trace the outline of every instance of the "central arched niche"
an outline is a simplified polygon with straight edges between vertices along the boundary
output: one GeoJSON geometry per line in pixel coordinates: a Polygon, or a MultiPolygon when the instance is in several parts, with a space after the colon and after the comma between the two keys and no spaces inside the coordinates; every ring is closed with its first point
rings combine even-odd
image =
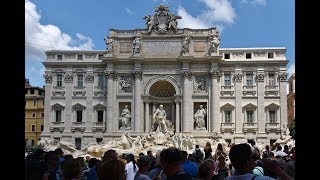
{"type": "Polygon", "coordinates": [[[160,80],[158,81],[152,85],[149,91],[149,93],[151,96],[158,97],[173,97],[176,93],[174,86],[169,82],[164,80],[160,80]]]}

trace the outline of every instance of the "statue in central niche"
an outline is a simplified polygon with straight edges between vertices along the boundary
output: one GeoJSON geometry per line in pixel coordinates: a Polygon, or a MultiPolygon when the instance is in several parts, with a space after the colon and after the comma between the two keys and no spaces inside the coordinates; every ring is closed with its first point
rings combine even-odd
{"type": "Polygon", "coordinates": [[[167,131],[166,120],[166,113],[164,109],[163,110],[163,105],[162,104],[158,106],[160,107],[154,112],[154,113],[153,117],[155,121],[158,125],[156,131],[157,132],[162,132],[164,135],[168,130],[167,131]]]}

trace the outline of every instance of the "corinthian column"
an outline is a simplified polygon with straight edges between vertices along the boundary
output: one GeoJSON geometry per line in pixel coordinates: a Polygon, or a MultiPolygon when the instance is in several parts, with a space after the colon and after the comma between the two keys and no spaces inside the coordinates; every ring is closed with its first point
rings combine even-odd
{"type": "Polygon", "coordinates": [[[106,123],[106,131],[107,133],[112,131],[112,125],[113,105],[113,81],[114,71],[106,71],[107,83],[107,102],[106,123]]]}
{"type": "Polygon", "coordinates": [[[176,121],[176,125],[175,130],[176,132],[180,132],[180,103],[179,105],[180,101],[181,100],[175,100],[176,106],[176,119],[175,117],[176,121]]]}
{"type": "Polygon", "coordinates": [[[141,115],[143,107],[142,108],[141,93],[141,85],[142,71],[140,70],[136,70],[132,73],[134,73],[135,79],[135,83],[134,88],[135,86],[134,93],[134,131],[138,132],[142,132],[144,124],[142,122],[142,117],[141,115]]]}
{"type": "Polygon", "coordinates": [[[149,112],[149,101],[145,101],[145,132],[149,132],[150,131],[150,127],[149,112]]]}
{"type": "Polygon", "coordinates": [[[210,71],[211,79],[211,91],[210,98],[211,104],[210,108],[211,118],[210,117],[211,123],[210,121],[211,128],[210,132],[220,132],[221,117],[220,119],[219,116],[219,102],[220,98],[219,91],[219,83],[221,75],[220,71],[218,69],[214,69],[210,71]]]}
{"type": "Polygon", "coordinates": [[[191,96],[192,95],[192,91],[191,80],[192,76],[189,70],[183,70],[182,73],[184,79],[183,88],[183,101],[182,99],[183,105],[182,109],[183,107],[182,127],[183,127],[182,131],[185,132],[191,132],[193,129],[193,118],[192,120],[193,114],[192,116],[193,110],[192,111],[193,106],[191,96]]]}

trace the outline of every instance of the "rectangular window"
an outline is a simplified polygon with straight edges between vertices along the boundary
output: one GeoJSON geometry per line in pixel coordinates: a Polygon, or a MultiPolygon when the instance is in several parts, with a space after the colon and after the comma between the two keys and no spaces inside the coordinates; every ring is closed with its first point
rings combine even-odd
{"type": "Polygon", "coordinates": [[[274,53],[268,53],[268,57],[269,59],[274,57],[273,54],[274,53]]]}
{"type": "Polygon", "coordinates": [[[62,76],[63,75],[59,74],[57,76],[57,86],[60,87],[62,86],[62,76]]]}
{"type": "Polygon", "coordinates": [[[31,140],[31,145],[35,145],[34,139],[31,140]]]}
{"type": "Polygon", "coordinates": [[[34,89],[30,89],[30,94],[34,94],[34,89]]]}
{"type": "Polygon", "coordinates": [[[97,122],[103,122],[103,111],[98,111],[98,118],[97,122]]]}
{"type": "Polygon", "coordinates": [[[83,75],[78,75],[77,78],[78,76],[77,81],[77,86],[79,87],[83,87],[83,75]]]}
{"type": "Polygon", "coordinates": [[[224,111],[225,113],[225,123],[231,123],[231,111],[224,111]]]}
{"type": "Polygon", "coordinates": [[[225,59],[230,59],[230,53],[225,53],[224,56],[225,59]]]}
{"type": "Polygon", "coordinates": [[[45,104],[45,101],[42,101],[42,106],[46,105],[45,104]]]}
{"type": "Polygon", "coordinates": [[[98,85],[99,87],[103,87],[104,85],[104,75],[98,75],[98,85]]]}
{"type": "Polygon", "coordinates": [[[33,119],[34,118],[36,118],[36,113],[34,111],[32,114],[33,119]]]}
{"type": "Polygon", "coordinates": [[[101,141],[102,143],[103,138],[96,138],[96,142],[99,144],[101,141]]]}
{"type": "Polygon", "coordinates": [[[246,111],[247,115],[247,123],[253,123],[253,111],[246,111]]]}
{"type": "Polygon", "coordinates": [[[269,122],[272,123],[276,123],[276,111],[272,110],[270,110],[269,113],[269,122]]]}
{"type": "Polygon", "coordinates": [[[44,131],[44,125],[42,125],[40,126],[41,132],[44,131]]]}
{"type": "Polygon", "coordinates": [[[289,84],[289,92],[291,93],[293,89],[293,83],[291,81],[289,84]]]}
{"type": "Polygon", "coordinates": [[[62,60],[62,55],[57,55],[57,60],[62,60]]]}
{"type": "Polygon", "coordinates": [[[35,133],[36,126],[34,125],[33,124],[31,128],[33,133],[34,131],[35,133]]]}
{"type": "Polygon", "coordinates": [[[56,110],[56,118],[55,122],[61,122],[61,110],[56,110]]]}
{"type": "Polygon", "coordinates": [[[251,53],[246,53],[246,59],[251,59],[251,53]]]}
{"type": "Polygon", "coordinates": [[[81,138],[75,138],[75,145],[77,150],[81,150],[81,138]]]}
{"type": "Polygon", "coordinates": [[[77,55],[77,59],[79,60],[83,60],[83,55],[77,55]]]}
{"type": "Polygon", "coordinates": [[[44,113],[42,111],[41,115],[42,119],[44,117],[44,113]]]}
{"type": "Polygon", "coordinates": [[[226,86],[231,86],[231,74],[224,74],[225,87],[226,86]]]}
{"type": "Polygon", "coordinates": [[[42,94],[41,90],[38,90],[38,95],[42,95],[42,94]]]}
{"type": "Polygon", "coordinates": [[[249,73],[247,74],[246,75],[246,85],[249,86],[253,86],[253,74],[249,73]]]}
{"type": "Polygon", "coordinates": [[[77,114],[76,121],[78,122],[82,122],[82,111],[76,111],[76,116],[77,114]]]}
{"type": "Polygon", "coordinates": [[[104,55],[99,54],[101,55],[98,55],[98,59],[101,60],[102,60],[103,56],[104,55]]]}
{"type": "Polygon", "coordinates": [[[28,89],[25,89],[25,94],[28,94],[28,89]]]}
{"type": "Polygon", "coordinates": [[[33,101],[33,106],[36,106],[37,105],[37,101],[33,101]]]}
{"type": "Polygon", "coordinates": [[[275,86],[275,74],[271,73],[269,75],[268,73],[269,86],[275,86]]]}

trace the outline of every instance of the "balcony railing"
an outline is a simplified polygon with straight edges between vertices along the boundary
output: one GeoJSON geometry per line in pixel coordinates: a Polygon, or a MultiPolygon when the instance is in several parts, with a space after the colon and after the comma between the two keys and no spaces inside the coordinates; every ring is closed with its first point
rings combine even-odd
{"type": "Polygon", "coordinates": [[[244,133],[249,132],[255,132],[253,133],[257,132],[258,129],[257,124],[258,123],[243,123],[243,131],[244,133]]]}
{"type": "Polygon", "coordinates": [[[50,132],[51,131],[52,132],[56,130],[59,130],[57,131],[63,132],[65,128],[64,123],[65,122],[60,122],[62,121],[58,122],[51,122],[50,132]]]}
{"type": "Polygon", "coordinates": [[[85,86],[74,86],[74,90],[84,90],[85,88],[85,86]]]}
{"type": "Polygon", "coordinates": [[[77,129],[81,130],[83,132],[85,129],[85,122],[72,122],[71,131],[73,131],[73,132],[77,129]]]}
{"type": "Polygon", "coordinates": [[[104,132],[105,130],[105,122],[93,122],[93,124],[92,131],[95,132],[98,130],[100,130],[104,132]]]}
{"type": "Polygon", "coordinates": [[[53,90],[64,90],[65,88],[65,86],[53,86],[53,90]]]}
{"type": "Polygon", "coordinates": [[[235,131],[235,124],[233,123],[221,123],[221,129],[220,127],[221,132],[225,133],[223,132],[229,132],[234,133],[235,131]]]}
{"type": "Polygon", "coordinates": [[[281,123],[266,123],[265,125],[265,129],[267,133],[272,132],[280,132],[281,131],[280,124],[281,123]]]}

